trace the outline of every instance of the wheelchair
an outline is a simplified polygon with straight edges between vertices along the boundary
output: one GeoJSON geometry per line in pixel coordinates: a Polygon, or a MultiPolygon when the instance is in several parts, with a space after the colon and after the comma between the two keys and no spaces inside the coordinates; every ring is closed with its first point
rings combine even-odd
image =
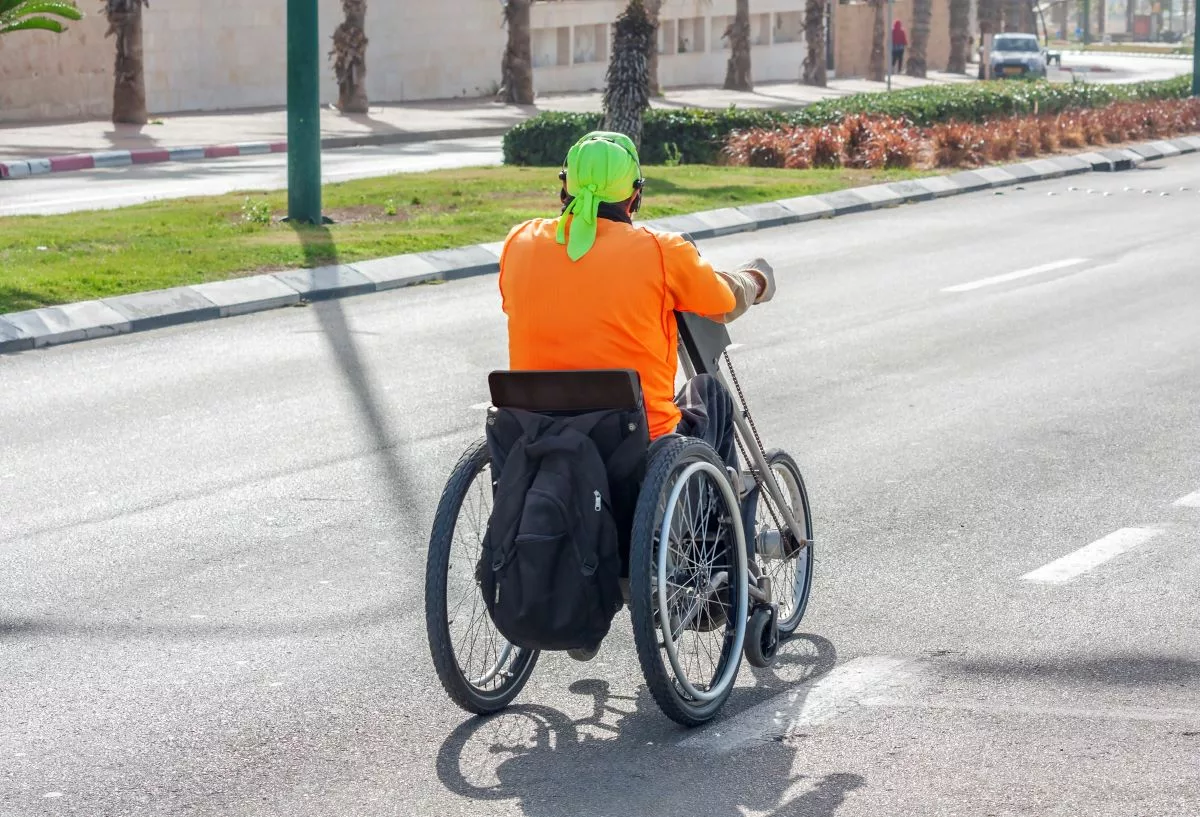
{"type": "MultiPolygon", "coordinates": [[[[630,371],[541,372],[492,372],[489,424],[499,408],[515,408],[553,415],[610,409],[628,412],[628,434],[640,435],[646,451],[636,474],[613,488],[614,504],[625,497],[621,542],[623,560],[622,585],[640,665],[652,697],[667,717],[687,727],[699,726],[715,717],[733,690],[743,657],[754,667],[770,667],[780,643],[795,632],[807,608],[812,579],[814,546],[809,502],[800,469],[786,451],[764,449],[728,356],[730,338],[724,326],[694,315],[677,313],[680,364],[687,378],[709,373],[732,395],[740,471],[734,474],[706,442],[672,433],[649,443],[637,374],[630,371]]],[[[439,680],[452,701],[468,712],[484,716],[508,707],[529,680],[540,653],[509,644],[491,623],[476,576],[494,488],[493,457],[485,438],[471,445],[457,463],[443,491],[432,528],[426,570],[425,603],[428,640],[439,680]]]]}

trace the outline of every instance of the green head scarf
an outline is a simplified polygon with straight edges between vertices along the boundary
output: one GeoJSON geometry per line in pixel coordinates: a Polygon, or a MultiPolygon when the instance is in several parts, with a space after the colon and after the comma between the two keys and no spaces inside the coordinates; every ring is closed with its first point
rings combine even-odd
{"type": "Polygon", "coordinates": [[[625,134],[598,131],[587,134],[570,149],[565,163],[567,194],[573,198],[559,222],[557,238],[558,244],[566,244],[568,255],[572,261],[577,261],[591,249],[595,242],[597,230],[597,214],[601,203],[615,203],[625,201],[634,195],[637,183],[641,180],[640,165],[635,145],[625,134]],[[569,241],[567,236],[569,220],[569,241]]]}

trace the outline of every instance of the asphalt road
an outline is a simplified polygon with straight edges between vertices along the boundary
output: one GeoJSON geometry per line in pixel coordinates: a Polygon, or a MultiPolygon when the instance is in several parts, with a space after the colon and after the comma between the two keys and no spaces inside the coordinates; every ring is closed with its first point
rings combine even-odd
{"type": "Polygon", "coordinates": [[[779,296],[732,327],[736,364],[766,442],[791,449],[808,479],[819,544],[813,604],[775,670],[743,673],[721,720],[698,732],[678,729],[659,713],[642,688],[624,614],[592,664],[549,654],[510,713],[478,721],[450,706],[427,659],[421,595],[423,547],[436,496],[457,455],[481,430],[486,371],[506,364],[495,279],[485,278],[0,357],[0,485],[0,815],[46,815],[523,815],[527,817],[959,815],[1188,815],[1200,814],[1200,506],[1200,458],[1200,279],[1196,275],[1200,160],[1191,157],[1127,173],[1049,182],[706,242],[702,248],[723,264],[760,254],[777,264],[779,296]],[[1051,563],[1075,578],[1055,583],[1038,570],[1051,563]]]}
{"type": "MultiPolygon", "coordinates": [[[[286,154],[267,155],[190,163],[168,163],[52,174],[0,183],[0,216],[24,214],[48,215],[83,210],[114,208],[158,200],[225,193],[244,190],[273,190],[286,188],[286,154]]],[[[327,183],[399,173],[495,164],[501,163],[500,138],[469,139],[324,151],[322,176],[327,183]]],[[[1051,69],[1052,81],[1071,82],[1075,76],[1087,82],[1118,83],[1169,78],[1191,71],[1191,61],[1158,58],[1069,55],[1064,57],[1063,66],[1075,72],[1051,69]],[[1085,70],[1095,65],[1108,69],[1100,73],[1085,70]]]]}

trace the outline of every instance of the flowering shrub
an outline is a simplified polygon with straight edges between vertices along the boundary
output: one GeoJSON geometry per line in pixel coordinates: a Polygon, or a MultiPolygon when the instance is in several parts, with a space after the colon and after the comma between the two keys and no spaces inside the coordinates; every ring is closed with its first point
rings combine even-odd
{"type": "Polygon", "coordinates": [[[1053,153],[1061,149],[1072,149],[1144,138],[1157,139],[1200,130],[1200,99],[1134,99],[1092,109],[1071,109],[1052,114],[1003,117],[977,122],[951,121],[919,129],[908,120],[887,115],[852,114],[838,123],[816,127],[786,126],[735,131],[727,140],[723,152],[724,160],[733,165],[803,169],[814,167],[843,167],[861,169],[914,167],[923,155],[929,155],[937,167],[960,167],[1053,153]]]}

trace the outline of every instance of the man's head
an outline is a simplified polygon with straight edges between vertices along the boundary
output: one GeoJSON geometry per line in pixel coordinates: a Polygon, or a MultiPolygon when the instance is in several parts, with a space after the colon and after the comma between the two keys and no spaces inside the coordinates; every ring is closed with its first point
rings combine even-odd
{"type": "Polygon", "coordinates": [[[558,227],[558,243],[566,244],[569,257],[578,261],[595,243],[597,214],[601,203],[623,204],[631,214],[640,206],[643,181],[636,147],[627,136],[617,133],[596,131],[586,135],[570,149],[559,178],[563,180],[567,205],[558,227]]]}

